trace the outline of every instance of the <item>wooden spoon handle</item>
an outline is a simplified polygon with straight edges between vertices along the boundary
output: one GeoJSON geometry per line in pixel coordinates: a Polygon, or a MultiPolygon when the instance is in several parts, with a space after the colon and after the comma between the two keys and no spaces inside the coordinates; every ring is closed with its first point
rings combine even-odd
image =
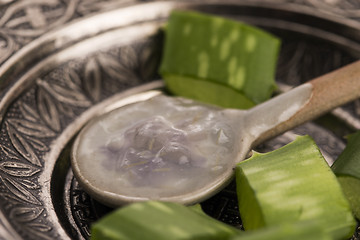
{"type": "MultiPolygon", "coordinates": [[[[303,105],[286,119],[280,121],[267,130],[262,132],[256,139],[254,145],[264,141],[265,140],[278,135],[297,126],[310,120],[314,119],[331,110],[337,107],[354,100],[360,97],[360,60],[334,71],[314,79],[303,85],[310,85],[311,89],[310,93],[303,105]]],[[[304,86],[302,85],[291,90],[287,93],[282,95],[291,94],[299,88],[304,88],[304,86]]],[[[291,101],[285,98],[280,95],[278,100],[278,102],[291,101]]],[[[268,105],[271,105],[272,100],[270,100],[268,105]]]]}

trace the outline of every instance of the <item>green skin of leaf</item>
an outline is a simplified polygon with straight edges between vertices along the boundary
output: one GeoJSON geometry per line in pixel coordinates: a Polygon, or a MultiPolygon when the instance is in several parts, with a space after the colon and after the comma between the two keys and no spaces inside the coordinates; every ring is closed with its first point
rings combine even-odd
{"type": "Polygon", "coordinates": [[[163,202],[149,201],[141,203],[135,203],[115,211],[106,216],[92,226],[92,240],[137,240],[150,239],[165,240],[190,239],[209,240],[213,239],[220,240],[224,240],[241,233],[241,231],[214,219],[201,212],[198,207],[194,209],[175,203],[169,203],[163,202]]]}
{"type": "Polygon", "coordinates": [[[185,97],[212,104],[226,108],[231,108],[248,109],[256,105],[255,103],[249,99],[243,94],[234,89],[218,83],[202,80],[181,76],[176,75],[164,74],[163,77],[166,83],[167,87],[172,94],[185,97]]]}
{"type": "Polygon", "coordinates": [[[338,175],[347,175],[352,176],[356,178],[360,178],[360,150],[359,146],[360,140],[360,132],[358,132],[347,136],[347,138],[348,142],[345,149],[331,167],[335,174],[338,175]]]}
{"type": "Polygon", "coordinates": [[[340,175],[338,176],[337,177],[339,182],[343,190],[344,194],[348,200],[349,202],[354,215],[359,221],[360,219],[360,179],[351,176],[345,175],[340,175]]]}
{"type": "Polygon", "coordinates": [[[268,228],[256,231],[251,231],[243,232],[228,226],[206,215],[201,209],[199,204],[194,206],[188,207],[173,203],[156,202],[154,201],[130,205],[111,213],[92,226],[92,235],[91,239],[111,240],[118,239],[185,239],[189,240],[194,239],[205,240],[210,239],[225,240],[261,240],[265,239],[272,240],[283,240],[287,239],[298,240],[328,240],[332,239],[325,233],[316,221],[308,221],[292,223],[286,223],[282,225],[268,228]]]}
{"type": "Polygon", "coordinates": [[[359,146],[360,142],[360,132],[353,133],[347,137],[348,141],[345,149],[331,167],[335,174],[336,174],[341,185],[344,193],[350,203],[353,212],[356,218],[360,220],[360,150],[359,146]]]}
{"type": "Polygon", "coordinates": [[[310,220],[318,220],[325,232],[329,234],[336,239],[342,239],[351,236],[355,228],[356,223],[352,215],[349,205],[335,176],[327,164],[313,140],[307,136],[299,137],[293,142],[282,148],[266,154],[255,153],[251,158],[242,162],[237,166],[236,171],[237,190],[239,203],[239,208],[245,230],[249,230],[272,226],[290,222],[310,220]]]}
{"type": "MultiPolygon", "coordinates": [[[[166,81],[172,91],[175,89],[172,85],[179,87],[179,79],[184,76],[185,80],[182,84],[188,87],[181,87],[175,94],[186,95],[189,90],[192,96],[197,88],[189,84],[189,79],[196,80],[204,80],[234,89],[236,93],[243,95],[241,98],[246,98],[255,103],[259,103],[269,99],[275,87],[275,83],[274,79],[277,60],[280,44],[279,39],[261,30],[242,23],[214,16],[186,11],[174,11],[171,15],[165,31],[165,43],[162,61],[160,68],[160,73],[166,81]],[[175,80],[171,76],[176,76],[177,83],[171,83],[175,80]]],[[[203,101],[207,101],[210,94],[201,95],[203,101]]],[[[203,88],[207,88],[206,84],[201,84],[203,88]]],[[[219,96],[224,96],[226,92],[222,92],[219,96]]],[[[235,99],[227,98],[230,102],[235,99]]],[[[214,89],[213,85],[208,87],[214,89]]],[[[208,92],[214,93],[212,89],[208,92]]]]}
{"type": "Polygon", "coordinates": [[[261,229],[254,231],[246,231],[244,235],[239,235],[231,238],[230,240],[265,240],[263,239],[270,240],[290,240],[288,239],[295,240],[334,240],[329,235],[325,233],[319,224],[315,221],[303,221],[305,222],[285,223],[278,226],[274,226],[267,228],[261,229]]]}

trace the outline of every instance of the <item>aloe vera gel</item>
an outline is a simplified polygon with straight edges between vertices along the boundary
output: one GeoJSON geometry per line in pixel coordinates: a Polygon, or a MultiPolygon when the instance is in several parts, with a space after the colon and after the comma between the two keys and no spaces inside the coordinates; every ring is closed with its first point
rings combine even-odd
{"type": "Polygon", "coordinates": [[[240,163],[236,168],[237,188],[239,203],[239,207],[245,230],[252,230],[292,222],[308,220],[317,220],[324,231],[335,239],[343,239],[351,236],[354,231],[356,223],[352,215],[350,207],[335,176],[327,164],[313,140],[307,136],[299,137],[293,142],[284,147],[267,154],[254,153],[251,158],[240,163]]]}
{"type": "Polygon", "coordinates": [[[234,159],[238,152],[236,130],[233,125],[232,119],[227,117],[227,111],[211,106],[199,104],[187,99],[162,96],[158,96],[146,101],[137,103],[120,108],[100,117],[88,125],[81,134],[79,144],[76,150],[76,158],[83,177],[94,186],[104,191],[116,194],[154,200],[160,198],[164,199],[191,192],[196,189],[200,189],[217,177],[232,168],[233,162],[226,159],[234,159]]]}

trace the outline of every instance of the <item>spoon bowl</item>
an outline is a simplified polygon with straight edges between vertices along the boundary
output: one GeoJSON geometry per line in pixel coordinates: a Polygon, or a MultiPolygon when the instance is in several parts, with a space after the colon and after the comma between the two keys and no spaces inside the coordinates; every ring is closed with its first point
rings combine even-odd
{"type": "Polygon", "coordinates": [[[244,159],[253,147],[262,142],[316,117],[336,107],[360,97],[360,61],[352,64],[304,84],[248,110],[224,109],[187,99],[166,96],[159,93],[147,100],[118,108],[91,121],[80,133],[76,139],[72,149],[71,160],[74,173],[79,182],[89,194],[99,201],[110,206],[118,206],[132,202],[151,200],[171,201],[189,205],[205,200],[220,191],[232,179],[235,165],[244,159]]]}

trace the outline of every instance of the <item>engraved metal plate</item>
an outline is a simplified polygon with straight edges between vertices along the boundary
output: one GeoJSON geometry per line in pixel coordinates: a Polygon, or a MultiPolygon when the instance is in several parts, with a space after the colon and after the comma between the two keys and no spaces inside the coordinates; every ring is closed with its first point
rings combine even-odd
{"type": "MultiPolygon", "coordinates": [[[[69,162],[69,148],[76,133],[92,117],[103,112],[106,105],[115,100],[157,86],[157,69],[161,56],[163,36],[160,29],[173,8],[186,8],[220,15],[253,24],[272,32],[284,40],[279,61],[277,81],[289,85],[296,85],[353,61],[360,56],[360,20],[359,5],[356,1],[286,0],[272,1],[143,1],[56,0],[22,1],[0,0],[0,119],[0,239],[90,239],[90,224],[111,210],[93,200],[78,184],[72,174],[69,162]]],[[[359,128],[360,102],[356,101],[314,121],[303,125],[258,147],[258,151],[268,151],[279,147],[294,139],[297,134],[309,134],[314,138],[331,164],[345,147],[343,136],[359,128]]],[[[241,223],[233,182],[222,192],[201,204],[208,214],[229,224],[241,228],[241,223]]],[[[358,239],[357,232],[352,239],[358,239]]]]}

